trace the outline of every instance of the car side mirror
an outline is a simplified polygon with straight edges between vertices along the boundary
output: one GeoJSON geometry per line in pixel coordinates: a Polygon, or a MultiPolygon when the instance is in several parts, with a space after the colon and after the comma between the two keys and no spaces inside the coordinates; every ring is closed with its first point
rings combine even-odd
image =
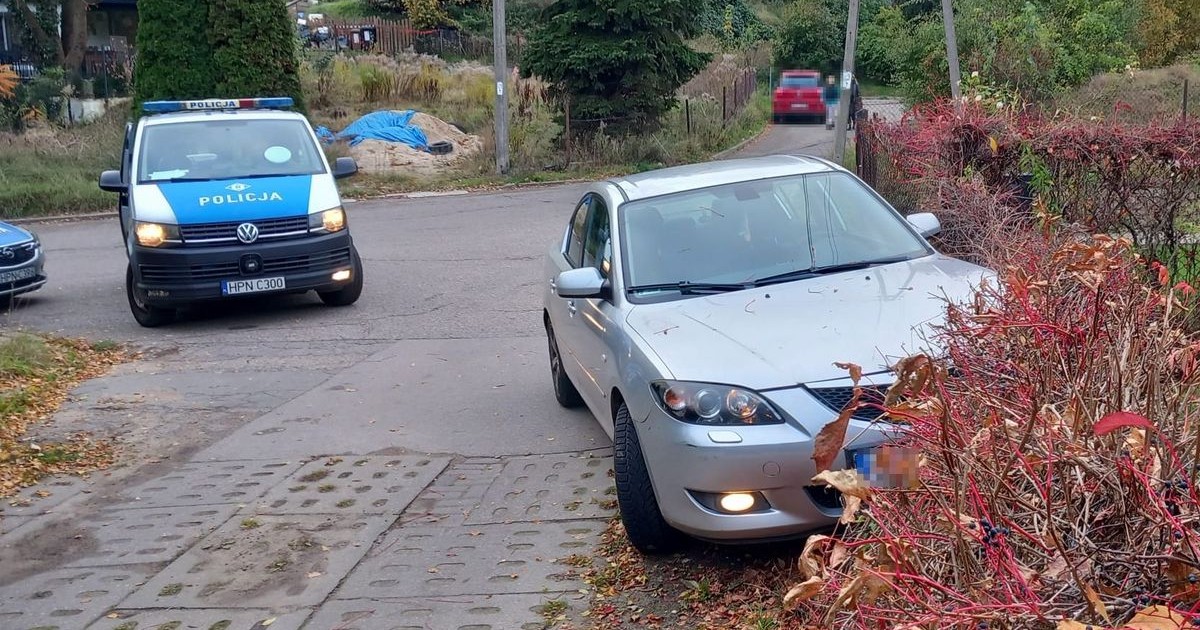
{"type": "Polygon", "coordinates": [[[128,185],[123,181],[120,171],[116,170],[108,170],[101,173],[98,181],[98,185],[100,189],[107,192],[120,193],[124,193],[128,191],[128,185]]]}
{"type": "Polygon", "coordinates": [[[609,290],[608,284],[601,274],[599,270],[593,267],[585,267],[561,272],[555,280],[555,289],[558,296],[564,298],[606,298],[609,290]]]}
{"type": "Polygon", "coordinates": [[[925,212],[920,213],[916,213],[906,216],[909,223],[915,227],[921,236],[927,238],[937,234],[941,231],[941,227],[939,219],[933,213],[925,212]]]}
{"type": "Polygon", "coordinates": [[[358,167],[356,161],[350,157],[337,157],[333,167],[333,175],[335,179],[341,179],[355,175],[358,171],[358,167]]]}

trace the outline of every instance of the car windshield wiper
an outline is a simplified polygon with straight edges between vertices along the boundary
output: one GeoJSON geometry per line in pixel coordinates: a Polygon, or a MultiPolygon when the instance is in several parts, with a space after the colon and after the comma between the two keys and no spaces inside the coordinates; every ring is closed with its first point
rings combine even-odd
{"type": "Polygon", "coordinates": [[[752,283],[756,286],[787,282],[816,276],[864,269],[877,266],[907,261],[911,259],[908,255],[890,258],[822,266],[816,266],[805,269],[796,270],[758,279],[752,283]]]}
{"type": "Polygon", "coordinates": [[[752,288],[753,284],[719,283],[680,281],[681,282],[638,285],[629,287],[628,291],[633,292],[675,290],[682,294],[718,293],[738,291],[752,288]]]}

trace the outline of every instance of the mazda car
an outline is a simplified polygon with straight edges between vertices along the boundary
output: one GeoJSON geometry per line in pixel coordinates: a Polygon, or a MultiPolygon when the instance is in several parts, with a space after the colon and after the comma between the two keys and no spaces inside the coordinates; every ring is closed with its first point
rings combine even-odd
{"type": "Polygon", "coordinates": [[[0,222],[0,310],[7,309],[15,296],[33,291],[42,287],[47,279],[44,269],[44,255],[38,237],[33,232],[11,224],[0,222]]]}
{"type": "MultiPolygon", "coordinates": [[[[938,253],[926,239],[940,230],[938,218],[926,212],[903,216],[856,176],[828,160],[803,156],[774,156],[674,167],[592,184],[577,204],[561,237],[549,251],[544,271],[544,320],[553,390],[561,406],[588,408],[613,440],[616,496],[628,538],[643,553],[665,552],[690,536],[715,542],[741,542],[794,537],[832,526],[843,512],[840,494],[815,481],[814,437],[846,407],[855,387],[845,363],[861,366],[863,390],[876,399],[893,378],[889,365],[926,346],[929,326],[943,319],[948,300],[968,299],[991,271],[938,253]]],[[[898,428],[881,419],[877,404],[856,406],[843,448],[829,470],[854,469],[868,480],[882,477],[871,469],[874,450],[898,434],[898,428]]]]}

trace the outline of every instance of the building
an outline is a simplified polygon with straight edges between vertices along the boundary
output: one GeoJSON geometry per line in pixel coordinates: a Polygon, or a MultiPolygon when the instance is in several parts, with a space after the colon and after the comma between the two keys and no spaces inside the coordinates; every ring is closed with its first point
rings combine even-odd
{"type": "MultiPolygon", "coordinates": [[[[88,14],[88,47],[90,51],[99,52],[128,49],[136,40],[137,20],[136,0],[100,0],[97,4],[91,7],[88,14]]],[[[0,63],[20,61],[25,57],[22,44],[22,37],[8,1],[0,0],[0,63]]]]}

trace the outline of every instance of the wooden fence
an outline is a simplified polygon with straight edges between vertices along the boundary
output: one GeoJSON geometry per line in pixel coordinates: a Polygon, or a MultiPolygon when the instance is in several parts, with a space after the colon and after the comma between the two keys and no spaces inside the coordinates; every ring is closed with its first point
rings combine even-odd
{"type": "Polygon", "coordinates": [[[415,47],[418,37],[438,32],[416,30],[408,20],[388,20],[375,17],[365,17],[351,20],[338,20],[326,19],[322,25],[329,27],[332,40],[339,49],[367,50],[384,54],[396,54],[415,47]]]}

